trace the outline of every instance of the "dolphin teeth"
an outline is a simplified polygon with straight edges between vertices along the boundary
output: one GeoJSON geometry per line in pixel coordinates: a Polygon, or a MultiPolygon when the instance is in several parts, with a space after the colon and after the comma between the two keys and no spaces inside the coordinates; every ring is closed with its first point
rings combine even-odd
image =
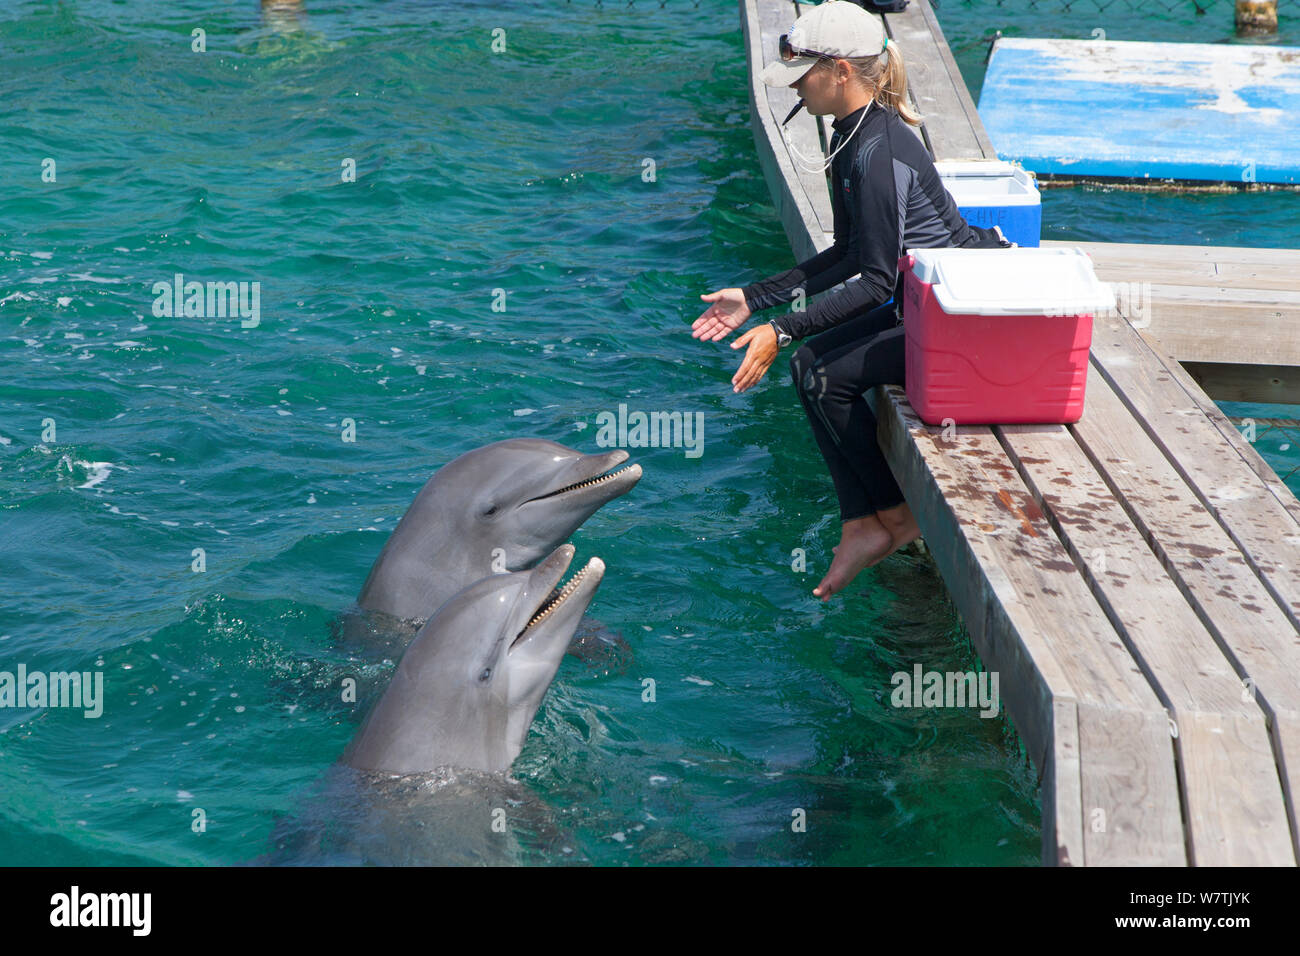
{"type": "Polygon", "coordinates": [[[520,632],[520,638],[529,629],[550,615],[553,610],[561,605],[576,589],[588,572],[590,564],[580,570],[565,584],[552,590],[541,606],[520,632]]]}
{"type": "Polygon", "coordinates": [[[565,493],[601,483],[611,480],[616,477],[631,469],[635,465],[629,465],[616,471],[564,487],[533,500],[540,500],[544,498],[554,497],[565,493]]]}

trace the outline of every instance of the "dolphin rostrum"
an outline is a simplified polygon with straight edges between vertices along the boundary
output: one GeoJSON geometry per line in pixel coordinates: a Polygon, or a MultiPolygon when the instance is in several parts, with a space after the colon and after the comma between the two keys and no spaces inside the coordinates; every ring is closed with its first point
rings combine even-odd
{"type": "Polygon", "coordinates": [[[438,609],[407,649],[389,685],[345,753],[342,762],[356,770],[402,774],[423,773],[447,766],[494,773],[506,771],[521,750],[530,725],[568,647],[569,642],[604,573],[604,562],[595,557],[564,586],[559,586],[576,550],[566,543],[531,570],[489,576],[462,590],[438,609]]]}
{"type": "Polygon", "coordinates": [[[365,582],[357,601],[361,609],[421,625],[450,597],[468,585],[491,574],[529,568],[560,545],[600,507],[631,489],[642,476],[639,464],[610,471],[629,457],[623,450],[587,455],[546,439],[507,439],[467,452],[438,470],[425,484],[392,533],[365,582]]]}

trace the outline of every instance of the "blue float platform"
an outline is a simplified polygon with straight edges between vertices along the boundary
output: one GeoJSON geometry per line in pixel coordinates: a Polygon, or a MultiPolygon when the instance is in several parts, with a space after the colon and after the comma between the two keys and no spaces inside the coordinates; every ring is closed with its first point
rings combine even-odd
{"type": "Polygon", "coordinates": [[[1019,162],[1043,176],[1186,180],[1300,185],[1300,48],[1227,44],[1190,44],[1001,38],[992,49],[978,111],[1000,158],[1019,162]]]}

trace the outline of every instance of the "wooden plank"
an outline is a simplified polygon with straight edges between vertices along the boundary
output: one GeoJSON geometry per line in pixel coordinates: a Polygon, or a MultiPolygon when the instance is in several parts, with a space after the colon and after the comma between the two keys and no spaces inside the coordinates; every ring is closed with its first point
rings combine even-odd
{"type": "MultiPolygon", "coordinates": [[[[1152,283],[1152,297],[1163,301],[1173,308],[1181,309],[1186,306],[1201,307],[1206,305],[1219,308],[1231,308],[1236,301],[1253,312],[1265,312],[1272,320],[1283,319],[1288,321],[1300,315],[1300,290],[1293,290],[1274,288],[1230,288],[1224,284],[1206,285],[1196,285],[1176,280],[1168,283],[1152,283]]],[[[1289,330],[1279,329],[1283,333],[1289,330]]]]}
{"type": "Polygon", "coordinates": [[[1252,730],[1247,733],[1241,718],[1225,714],[1191,712],[1178,717],[1178,741],[1185,761],[1180,765],[1180,776],[1188,802],[1188,829],[1191,834],[1191,866],[1295,866],[1285,811],[1279,817],[1276,804],[1281,800],[1277,772],[1267,737],[1252,730]],[[1215,806],[1215,799],[1228,793],[1245,795],[1246,799],[1226,806],[1215,806]],[[1240,787],[1224,788],[1221,782],[1228,777],[1242,778],[1240,787]]]}
{"type": "Polygon", "coordinates": [[[1045,722],[1052,736],[1045,749],[1050,756],[1037,764],[1042,768],[1041,785],[1042,803],[1041,814],[1042,830],[1041,863],[1048,866],[1080,866],[1086,864],[1086,825],[1079,757],[1079,706],[1072,697],[1060,695],[1052,697],[1048,703],[1051,712],[1045,722]]]}
{"type": "MultiPolygon", "coordinates": [[[[1300,767],[1294,758],[1300,747],[1300,641],[1293,626],[1249,567],[1231,539],[1218,525],[1158,447],[1152,445],[1140,422],[1134,421],[1102,375],[1094,367],[1089,377],[1086,416],[1071,429],[1094,466],[1105,469],[1108,486],[1123,502],[1125,510],[1192,609],[1203,622],[1236,675],[1242,702],[1256,701],[1269,720],[1275,760],[1284,788],[1293,853],[1300,853],[1300,832],[1296,831],[1294,799],[1300,792],[1300,767]]],[[[1135,567],[1125,574],[1140,576],[1135,567]]]]}
{"type": "MultiPolygon", "coordinates": [[[[819,194],[825,199],[827,210],[824,226],[818,212],[817,197],[807,195],[778,129],[779,119],[774,118],[769,101],[769,88],[757,77],[764,63],[762,46],[763,34],[759,19],[760,12],[770,20],[780,12],[776,5],[758,0],[740,0],[741,18],[749,70],[751,120],[758,158],[776,209],[798,262],[815,255],[823,246],[818,246],[818,239],[833,228],[829,207],[829,192],[824,187],[819,194]]],[[[781,3],[780,9],[792,9],[792,5],[781,3]]],[[[775,43],[783,28],[772,38],[775,43]]],[[[794,21],[792,15],[785,27],[794,21]]]]}
{"type": "Polygon", "coordinates": [[[1237,453],[1281,505],[1296,521],[1300,523],[1300,503],[1288,487],[1210,398],[1201,390],[1183,366],[1161,350],[1159,343],[1144,339],[1153,352],[1157,354],[1172,379],[1182,387],[1194,404],[1214,427],[1224,443],[1237,453]]]}
{"type": "Polygon", "coordinates": [[[976,142],[974,147],[969,147],[969,156],[959,155],[961,143],[947,143],[936,158],[947,159],[977,158],[998,159],[995,148],[954,58],[929,0],[916,0],[916,8],[922,15],[938,49],[938,55],[943,64],[956,96],[956,100],[970,126],[976,142]],[[980,155],[976,155],[977,148],[980,155]]]}
{"type": "Polygon", "coordinates": [[[1244,457],[1235,439],[1218,429],[1160,359],[1122,317],[1100,317],[1094,324],[1092,355],[1098,369],[1165,454],[1208,511],[1223,528],[1295,626],[1300,626],[1300,531],[1293,511],[1280,503],[1279,496],[1295,497],[1279,482],[1266,482],[1244,457]]]}
{"type": "Polygon", "coordinates": [[[1168,298],[1161,298],[1166,290],[1154,288],[1150,318],[1140,318],[1136,324],[1150,337],[1155,339],[1178,361],[1223,362],[1238,364],[1283,364],[1293,367],[1300,366],[1300,341],[1293,315],[1264,303],[1252,303],[1230,298],[1216,303],[1208,301],[1185,301],[1175,309],[1168,298]]]}
{"type": "Polygon", "coordinates": [[[1093,856],[1175,865],[1184,862],[1182,840],[1167,838],[1179,825],[1177,787],[1165,713],[1079,575],[989,428],[962,427],[948,433],[921,424],[900,389],[890,387],[872,395],[878,411],[880,443],[912,507],[935,560],[986,664],[1002,674],[1001,686],[1007,689],[1007,710],[1043,774],[1044,862],[1091,862],[1093,856]],[[1100,806],[1111,820],[1109,830],[1095,834],[1081,816],[1100,806]],[[1119,779],[1101,755],[1116,748],[1129,753],[1117,758],[1133,774],[1119,779]],[[1056,727],[1059,708],[1074,704],[1076,716],[1056,727]],[[1070,641],[1059,640],[1061,621],[1070,621],[1070,641]],[[1100,748],[1096,760],[1079,746],[1100,748]]]}
{"type": "Polygon", "coordinates": [[[1147,541],[1212,632],[1221,636],[1228,659],[1238,661],[1240,678],[1253,677],[1254,685],[1271,688],[1261,692],[1266,700],[1287,701],[1300,706],[1300,634],[1232,540],[1159,447],[1152,444],[1141,424],[1133,419],[1103,375],[1094,367],[1089,374],[1086,415],[1071,430],[1091,460],[1106,471],[1107,482],[1147,541]]]}
{"type": "Polygon", "coordinates": [[[1299,251],[1287,248],[1269,247],[1229,247],[1202,245],[1079,242],[1058,244],[1077,245],[1083,248],[1098,261],[1119,265],[1128,262],[1146,260],[1150,263],[1176,263],[1179,268],[1189,268],[1194,264],[1212,263],[1216,272],[1258,269],[1262,275],[1275,274],[1284,278],[1289,270],[1294,270],[1299,251]]]}
{"type": "Polygon", "coordinates": [[[1279,775],[1287,787],[1289,821],[1295,853],[1300,857],[1300,842],[1296,842],[1300,829],[1300,809],[1296,806],[1300,798],[1300,791],[1297,787],[1297,779],[1300,775],[1300,718],[1293,709],[1272,715],[1274,747],[1278,760],[1279,775]]]}
{"type": "MultiPolygon", "coordinates": [[[[1219,274],[1216,263],[1208,261],[1190,262],[1185,266],[1173,259],[1159,260],[1147,255],[1134,262],[1119,263],[1112,259],[1099,260],[1093,255],[1095,271],[1103,281],[1112,282],[1145,283],[1188,290],[1183,296],[1190,299],[1196,291],[1205,290],[1224,298],[1233,293],[1243,294],[1267,303],[1273,293],[1280,293],[1283,297],[1295,295],[1299,291],[1278,279],[1272,288],[1264,277],[1241,270],[1236,274],[1219,274]]],[[[1041,244],[1046,247],[1053,246],[1083,248],[1080,243],[1049,242],[1041,244]]]]}
{"type": "Polygon", "coordinates": [[[890,42],[897,41],[905,59],[911,96],[924,121],[925,139],[935,159],[991,159],[997,157],[928,0],[913,0],[905,11],[883,16],[890,42]]]}
{"type": "MultiPolygon", "coordinates": [[[[1263,568],[1242,542],[1248,542],[1266,554],[1279,550],[1292,555],[1300,541],[1294,522],[1300,519],[1300,503],[1175,360],[1159,356],[1153,349],[1133,349],[1138,361],[1125,360],[1121,350],[1138,337],[1129,325],[1116,318],[1099,324],[1103,336],[1094,331],[1094,361],[1102,371],[1110,369],[1123,376],[1140,375],[1151,381],[1154,397],[1132,389],[1124,395],[1125,404],[1132,407],[1136,398],[1148,429],[1162,417],[1153,405],[1160,402],[1173,403],[1167,408],[1183,408],[1182,421],[1171,428],[1174,448],[1185,453],[1183,458],[1172,462],[1180,477],[1192,487],[1198,499],[1213,514],[1246,561],[1295,627],[1294,584],[1296,569],[1294,557],[1266,562],[1263,568]],[[1099,353],[1111,353],[1109,366],[1098,362],[1099,353]],[[1188,404],[1196,413],[1188,414],[1188,404]]],[[[1264,699],[1261,705],[1272,712],[1274,744],[1280,774],[1288,783],[1288,808],[1293,841],[1298,833],[1294,774],[1297,768],[1295,698],[1264,699]]],[[[1285,636],[1270,629],[1253,636],[1285,640],[1285,636]]]]}
{"type": "MultiPolygon", "coordinates": [[[[1099,278],[1115,287],[1128,318],[1145,334],[1158,340],[1177,360],[1255,365],[1300,366],[1300,250],[1172,246],[1044,241],[1043,247],[1078,247],[1089,253],[1099,278]]],[[[1255,380],[1248,376],[1242,382],[1251,397],[1260,393],[1255,380]]]]}
{"type": "MultiPolygon", "coordinates": [[[[1263,712],[1242,691],[1239,673],[1187,600],[1148,545],[1149,527],[1135,527],[1099,470],[1114,468],[1128,475],[1130,460],[1113,455],[1090,459],[1064,426],[1006,426],[996,429],[1013,462],[1115,628],[1177,721],[1214,715],[1218,733],[1176,739],[1189,819],[1196,822],[1190,841],[1199,861],[1225,865],[1294,865],[1286,799],[1280,785],[1263,712]],[[1215,768],[1233,760],[1238,772],[1224,777],[1215,768]]],[[[1086,421],[1089,432],[1119,437],[1115,444],[1135,454],[1162,457],[1119,401],[1106,402],[1104,381],[1090,390],[1086,421]]],[[[1267,662],[1273,686],[1292,700],[1300,700],[1300,687],[1267,662]]],[[[1235,623],[1244,614],[1233,601],[1221,601],[1224,624],[1235,623]]],[[[1282,628],[1289,625],[1260,588],[1260,595],[1282,628]]],[[[1207,528],[1213,523],[1187,491],[1186,496],[1207,528]]],[[[1187,520],[1183,514],[1170,512],[1172,520],[1187,520]]],[[[1265,624],[1257,615],[1251,625],[1265,624]]]]}
{"type": "Polygon", "coordinates": [[[1177,781],[1167,714],[1158,710],[1122,711],[1084,702],[1079,703],[1080,750],[1087,762],[1087,772],[1082,774],[1082,802],[1088,865],[1122,866],[1185,865],[1186,860],[1177,781]]]}
{"type": "MultiPolygon", "coordinates": [[[[938,54],[956,94],[957,101],[971,127],[983,158],[997,159],[996,151],[954,58],[929,0],[915,0],[915,7],[921,13],[938,49],[938,54]]],[[[935,158],[959,159],[964,157],[945,154],[935,158]]],[[[972,152],[968,159],[980,158],[972,152]]]]}
{"type": "Polygon", "coordinates": [[[1300,250],[1282,249],[1246,249],[1218,248],[1214,263],[1217,282],[1227,284],[1237,281],[1256,283],[1256,287],[1300,290],[1300,250]],[[1269,254],[1266,259],[1256,254],[1269,254]]]}
{"type": "Polygon", "coordinates": [[[806,224],[815,231],[833,231],[833,215],[825,173],[806,168],[809,161],[818,161],[824,158],[825,152],[819,133],[819,119],[802,109],[784,128],[780,124],[798,101],[798,94],[790,87],[769,87],[757,78],[757,72],[779,57],[779,36],[786,33],[807,8],[793,3],[759,3],[757,10],[760,38],[751,76],[756,96],[766,99],[768,111],[777,138],[771,140],[774,149],[784,150],[796,180],[807,196],[816,220],[806,224]],[[801,162],[790,149],[790,145],[807,159],[801,162]],[[783,129],[790,144],[780,136],[783,129]]]}
{"type": "Polygon", "coordinates": [[[1270,364],[1300,365],[1300,292],[1271,289],[1241,290],[1204,286],[1152,284],[1148,289],[1128,290],[1141,296],[1149,306],[1136,324],[1163,343],[1180,360],[1270,364]]]}
{"type": "Polygon", "coordinates": [[[1296,271],[1300,266],[1300,250],[1264,247],[1256,248],[1043,240],[1044,247],[1059,246],[1081,248],[1091,256],[1099,271],[1112,269],[1140,271],[1155,268],[1173,268],[1181,274],[1254,279],[1263,279],[1265,284],[1277,283],[1279,288],[1295,290],[1300,287],[1300,277],[1296,271]]]}

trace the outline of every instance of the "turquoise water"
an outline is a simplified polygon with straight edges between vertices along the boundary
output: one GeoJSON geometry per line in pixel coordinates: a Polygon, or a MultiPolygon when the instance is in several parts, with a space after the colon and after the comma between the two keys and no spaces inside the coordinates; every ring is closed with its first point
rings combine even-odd
{"type": "MultiPolygon", "coordinates": [[[[704,450],[633,449],[646,477],[575,535],[580,560],[600,554],[610,567],[589,613],[630,645],[631,662],[609,673],[566,659],[513,772],[564,826],[574,857],[596,863],[1036,864],[1040,851],[1037,783],[1007,722],[966,711],[891,708],[889,675],[902,669],[967,670],[978,666],[939,578],[923,559],[902,555],[862,575],[842,601],[826,607],[810,596],[837,537],[833,491],[780,365],[751,393],[732,395],[733,352],[689,338],[701,293],[785,269],[790,256],[754,155],[735,3],[612,5],[311,2],[299,23],[269,26],[254,3],[15,2],[0,11],[0,362],[0,669],[103,671],[106,702],[99,720],[68,709],[0,710],[0,862],[8,864],[228,864],[264,854],[276,823],[334,763],[364,716],[340,698],[341,680],[371,667],[334,647],[330,626],[354,598],[387,536],[429,474],[458,453],[499,438],[538,435],[593,452],[596,415],[618,408],[704,413],[704,450]],[[155,316],[153,285],[179,273],[198,281],[260,282],[260,320],[155,316]],[[642,702],[642,679],[656,680],[656,703],[642,702]],[[206,30],[206,53],[190,50],[195,27],[206,30]],[[806,810],[807,832],[791,832],[794,810],[806,810]],[[809,571],[791,570],[800,547],[809,571]]],[[[1179,201],[1079,191],[1045,206],[1061,235],[1128,239],[1148,227],[1168,241],[1224,241],[1204,230],[1210,217],[1240,223],[1240,244],[1296,245],[1296,219],[1253,197],[1217,197],[1209,210],[1179,201]]],[[[952,4],[942,22],[962,43],[980,36],[982,19],[952,4]]]]}

